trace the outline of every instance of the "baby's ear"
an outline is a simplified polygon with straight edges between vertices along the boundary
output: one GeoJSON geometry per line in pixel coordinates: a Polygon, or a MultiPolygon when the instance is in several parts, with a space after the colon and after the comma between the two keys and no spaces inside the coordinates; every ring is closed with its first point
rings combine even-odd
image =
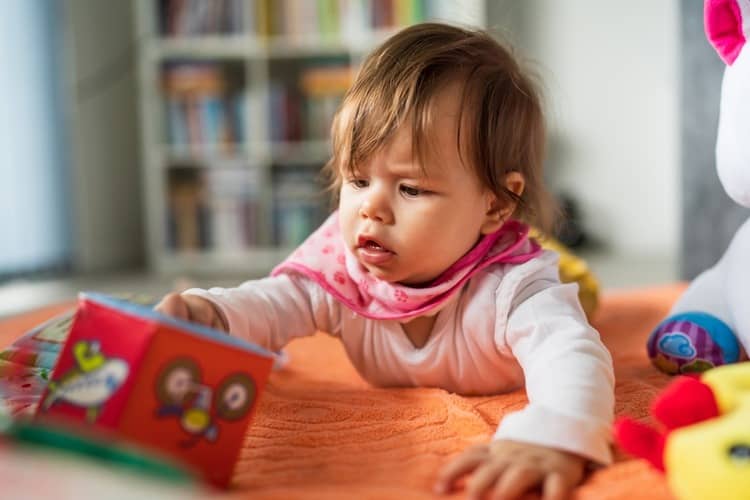
{"type": "MultiPolygon", "coordinates": [[[[492,193],[488,193],[488,206],[484,222],[481,228],[481,234],[490,234],[498,230],[512,215],[517,207],[517,202],[506,197],[500,199],[492,193]]],[[[525,180],[522,174],[516,171],[510,171],[505,178],[505,189],[520,197],[524,191],[525,185],[525,180]]]]}

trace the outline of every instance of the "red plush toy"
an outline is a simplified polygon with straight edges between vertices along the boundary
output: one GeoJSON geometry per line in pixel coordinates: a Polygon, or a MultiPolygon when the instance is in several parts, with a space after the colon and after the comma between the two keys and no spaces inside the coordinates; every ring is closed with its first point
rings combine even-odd
{"type": "Polygon", "coordinates": [[[750,363],[739,363],[707,371],[699,378],[686,376],[677,378],[653,401],[651,413],[664,428],[658,429],[632,419],[624,418],[617,421],[614,430],[615,438],[625,451],[647,460],[655,467],[665,473],[669,485],[676,497],[685,500],[719,498],[726,500],[747,498],[750,491],[750,393],[750,363]]]}
{"type": "Polygon", "coordinates": [[[717,404],[712,391],[710,387],[695,377],[685,376],[678,378],[662,392],[652,405],[651,410],[652,415],[664,426],[664,430],[660,431],[638,421],[627,418],[622,418],[615,423],[615,436],[623,449],[633,455],[646,459],[659,470],[664,471],[664,457],[667,438],[673,430],[694,424],[715,417],[719,415],[717,404]]]}

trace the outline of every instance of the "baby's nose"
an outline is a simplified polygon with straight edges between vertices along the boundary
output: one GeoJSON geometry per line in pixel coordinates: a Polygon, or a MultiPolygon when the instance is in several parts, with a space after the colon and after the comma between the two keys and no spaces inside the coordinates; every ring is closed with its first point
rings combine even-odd
{"type": "Polygon", "coordinates": [[[373,220],[384,224],[388,224],[392,222],[393,216],[389,201],[383,193],[380,193],[376,190],[372,190],[362,203],[359,210],[359,214],[361,218],[373,220]]]}

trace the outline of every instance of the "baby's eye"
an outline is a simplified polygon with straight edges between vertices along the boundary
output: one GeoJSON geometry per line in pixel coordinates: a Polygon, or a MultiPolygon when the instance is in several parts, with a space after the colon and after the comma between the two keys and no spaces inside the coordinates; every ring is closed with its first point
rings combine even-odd
{"type": "Polygon", "coordinates": [[[367,180],[363,179],[352,179],[348,182],[356,189],[366,188],[369,184],[367,180]]]}
{"type": "Polygon", "coordinates": [[[420,189],[412,186],[406,185],[401,185],[400,187],[400,191],[405,195],[411,197],[415,197],[420,195],[426,193],[426,191],[420,189]]]}

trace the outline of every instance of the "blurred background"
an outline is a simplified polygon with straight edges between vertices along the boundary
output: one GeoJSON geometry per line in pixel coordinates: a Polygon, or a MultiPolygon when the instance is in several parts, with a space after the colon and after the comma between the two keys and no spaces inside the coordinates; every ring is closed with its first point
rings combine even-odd
{"type": "Polygon", "coordinates": [[[718,183],[713,156],[722,65],[704,39],[701,0],[603,2],[593,0],[3,0],[0,23],[0,203],[0,316],[71,298],[81,289],[158,294],[187,285],[229,285],[267,273],[324,218],[330,208],[317,173],[329,154],[328,129],[334,111],[367,51],[403,26],[431,19],[485,28],[514,46],[543,80],[550,124],[548,182],[568,210],[559,237],[588,262],[604,289],[645,286],[691,278],[716,261],[747,212],[731,204],[718,183]]]}

